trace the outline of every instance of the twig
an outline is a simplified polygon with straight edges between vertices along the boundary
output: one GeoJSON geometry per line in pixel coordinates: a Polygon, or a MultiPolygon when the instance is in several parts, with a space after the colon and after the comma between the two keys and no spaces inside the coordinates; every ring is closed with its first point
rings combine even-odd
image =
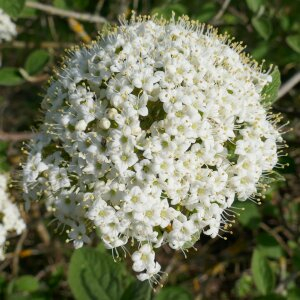
{"type": "Polygon", "coordinates": [[[12,272],[15,277],[18,273],[19,269],[19,256],[23,246],[23,244],[26,238],[28,233],[26,229],[25,229],[22,234],[18,242],[15,250],[13,259],[12,264],[12,272]]]}
{"type": "Polygon", "coordinates": [[[28,132],[11,132],[11,133],[0,131],[0,141],[12,141],[16,142],[19,141],[28,140],[34,137],[34,133],[28,132]]]}
{"type": "Polygon", "coordinates": [[[178,253],[176,252],[174,252],[174,253],[170,261],[170,262],[166,268],[165,272],[161,277],[161,279],[155,290],[155,293],[158,293],[162,287],[163,287],[167,280],[168,276],[175,268],[178,262],[178,256],[177,258],[178,253]]]}
{"type": "Polygon", "coordinates": [[[278,99],[279,99],[289,92],[290,90],[300,82],[300,71],[295,74],[286,82],[282,85],[278,92],[277,100],[278,99]]]}
{"type": "Polygon", "coordinates": [[[27,48],[25,49],[31,48],[35,48],[38,46],[41,48],[69,48],[75,45],[72,43],[61,43],[49,41],[38,43],[19,41],[14,41],[10,43],[4,43],[0,45],[0,49],[7,48],[16,48],[20,49],[27,48]]]}
{"type": "Polygon", "coordinates": [[[266,224],[265,223],[261,223],[260,226],[261,228],[275,238],[275,239],[282,247],[287,253],[290,257],[292,256],[292,252],[290,248],[288,247],[284,241],[281,236],[280,236],[266,224]]]}
{"type": "Polygon", "coordinates": [[[33,83],[35,83],[47,80],[49,77],[49,75],[47,74],[42,74],[38,76],[30,76],[27,72],[27,71],[21,68],[19,68],[19,71],[20,73],[26,81],[33,83]]]}
{"type": "Polygon", "coordinates": [[[78,20],[90,22],[95,23],[107,23],[107,21],[104,17],[100,16],[98,16],[86,13],[80,13],[73,11],[71,11],[54,7],[53,6],[40,3],[39,2],[27,1],[25,6],[32,8],[43,11],[50,14],[69,18],[74,18],[78,20]]]}
{"type": "Polygon", "coordinates": [[[225,0],[222,5],[220,9],[216,15],[214,16],[212,21],[214,22],[215,21],[219,20],[224,14],[229,5],[231,0],[225,0]]]}
{"type": "MultiPolygon", "coordinates": [[[[227,5],[229,6],[227,8],[230,13],[231,13],[235,16],[239,18],[244,24],[247,24],[249,19],[248,19],[247,15],[246,15],[243,13],[237,10],[235,7],[227,5]]],[[[220,3],[218,4],[223,4],[223,0],[215,0],[215,2],[220,3]]]]}

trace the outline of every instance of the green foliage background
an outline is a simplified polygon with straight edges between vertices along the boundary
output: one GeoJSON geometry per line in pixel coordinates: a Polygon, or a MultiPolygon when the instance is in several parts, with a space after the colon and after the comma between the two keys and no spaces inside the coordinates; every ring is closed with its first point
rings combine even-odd
{"type": "MultiPolygon", "coordinates": [[[[168,279],[163,275],[165,286],[158,292],[152,291],[147,284],[138,283],[127,267],[127,259],[116,265],[100,244],[94,249],[86,248],[73,252],[71,245],[65,243],[65,237],[55,225],[49,225],[51,217],[40,204],[35,204],[29,213],[22,212],[29,229],[20,237],[12,236],[6,260],[0,263],[0,299],[98,299],[111,300],[223,299],[300,300],[300,122],[299,84],[283,92],[281,88],[278,101],[273,105],[273,112],[283,114],[283,122],[291,121],[284,129],[288,131],[284,136],[290,146],[286,151],[288,155],[281,158],[281,164],[288,164],[275,179],[280,179],[284,175],[285,181],[274,180],[260,207],[252,202],[236,203],[237,207],[243,208],[233,229],[233,235],[227,235],[227,241],[219,238],[213,239],[202,237],[196,245],[196,250],[189,251],[187,260],[181,253],[174,253],[167,248],[160,250],[158,261],[170,272],[168,279]]],[[[63,10],[101,16],[111,23],[117,23],[119,14],[129,15],[132,9],[144,14],[157,13],[169,17],[173,11],[178,15],[187,13],[191,18],[217,26],[220,32],[226,31],[247,45],[246,50],[259,62],[265,59],[264,65],[274,64],[278,66],[283,84],[300,74],[300,1],[294,0],[134,0],[52,0],[45,1],[0,0],[0,7],[12,16],[18,27],[18,36],[12,42],[0,44],[1,67],[0,72],[0,171],[10,171],[17,176],[22,155],[20,151],[23,142],[30,138],[31,128],[36,126],[41,116],[39,110],[43,89],[54,68],[59,66],[60,57],[64,54],[64,49],[80,43],[95,39],[103,24],[78,20],[74,22],[69,18],[34,8],[39,3],[63,10]]],[[[275,68],[276,84],[266,90],[270,101],[276,98],[280,82],[279,72],[275,68]]],[[[20,192],[13,184],[12,193],[21,206],[22,200],[20,192]]]]}

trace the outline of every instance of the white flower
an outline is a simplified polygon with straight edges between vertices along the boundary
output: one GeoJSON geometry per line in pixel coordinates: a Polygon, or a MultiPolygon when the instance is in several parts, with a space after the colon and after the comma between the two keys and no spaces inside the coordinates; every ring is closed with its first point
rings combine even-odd
{"type": "Polygon", "coordinates": [[[0,43],[3,41],[11,41],[13,37],[17,35],[16,26],[11,20],[9,16],[0,8],[0,43]]]}
{"type": "Polygon", "coordinates": [[[0,174],[0,260],[3,260],[5,257],[5,246],[8,234],[14,232],[19,235],[26,227],[24,222],[21,217],[17,206],[12,201],[7,191],[7,183],[8,177],[4,174],[0,174]]]}
{"type": "Polygon", "coordinates": [[[182,17],[176,21],[174,17],[169,21],[137,17],[125,23],[112,32],[103,35],[102,39],[88,47],[76,50],[65,62],[65,66],[50,84],[42,104],[46,116],[38,136],[30,146],[30,153],[23,170],[24,196],[27,202],[43,197],[59,221],[68,227],[69,237],[77,248],[88,242],[96,230],[107,248],[124,247],[129,240],[138,247],[133,255],[133,269],[139,273],[139,280],[155,280],[160,271],[160,265],[156,262],[154,249],[166,244],[175,249],[184,249],[193,245],[201,233],[215,237],[229,220],[226,211],[237,197],[241,202],[261,192],[260,180],[277,164],[277,144],[283,141],[262,103],[262,89],[271,79],[269,75],[245,60],[238,46],[232,45],[211,29],[182,17]]]}

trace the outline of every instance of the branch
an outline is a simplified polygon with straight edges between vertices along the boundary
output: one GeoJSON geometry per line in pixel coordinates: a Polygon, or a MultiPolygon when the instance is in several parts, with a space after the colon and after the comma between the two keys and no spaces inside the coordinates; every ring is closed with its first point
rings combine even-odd
{"type": "Polygon", "coordinates": [[[266,224],[261,222],[260,227],[274,238],[278,243],[287,253],[290,257],[292,257],[292,253],[291,249],[287,246],[285,242],[280,235],[279,235],[266,224]]]}
{"type": "Polygon", "coordinates": [[[74,46],[74,44],[65,42],[66,43],[61,43],[49,41],[38,43],[31,42],[17,41],[13,41],[9,43],[4,43],[0,45],[0,49],[9,48],[15,48],[20,49],[27,48],[25,49],[31,48],[35,48],[38,46],[42,48],[69,48],[73,46],[74,46]]]}
{"type": "Polygon", "coordinates": [[[295,86],[300,82],[300,71],[297,72],[297,73],[292,76],[289,80],[282,85],[278,92],[277,100],[281,98],[286,94],[295,86]]]}
{"type": "Polygon", "coordinates": [[[159,292],[166,282],[168,278],[168,274],[170,274],[175,268],[178,263],[178,253],[175,251],[165,271],[161,277],[159,283],[155,289],[155,293],[157,294],[159,292]]]}
{"type": "Polygon", "coordinates": [[[12,141],[16,142],[19,141],[28,140],[34,137],[34,133],[29,132],[13,133],[9,133],[1,131],[0,132],[0,141],[12,141]]]}
{"type": "Polygon", "coordinates": [[[225,0],[222,5],[220,9],[216,15],[214,17],[212,21],[216,21],[220,19],[224,14],[229,5],[231,0],[225,0]]]}
{"type": "Polygon", "coordinates": [[[47,13],[53,15],[61,16],[62,17],[72,18],[83,21],[95,23],[107,23],[107,21],[104,17],[90,14],[86,13],[80,13],[73,11],[71,11],[54,7],[53,6],[40,3],[39,2],[27,1],[26,4],[27,7],[39,10],[47,13]]]}
{"type": "Polygon", "coordinates": [[[27,72],[27,71],[21,68],[19,68],[19,71],[21,75],[22,75],[25,80],[31,83],[36,83],[44,81],[48,79],[49,77],[49,75],[47,74],[42,74],[38,76],[30,76],[27,72]]]}
{"type": "Polygon", "coordinates": [[[19,271],[19,261],[20,253],[22,249],[24,241],[25,241],[28,233],[29,232],[25,229],[22,234],[16,246],[14,253],[12,264],[12,272],[14,276],[17,276],[19,271]]]}

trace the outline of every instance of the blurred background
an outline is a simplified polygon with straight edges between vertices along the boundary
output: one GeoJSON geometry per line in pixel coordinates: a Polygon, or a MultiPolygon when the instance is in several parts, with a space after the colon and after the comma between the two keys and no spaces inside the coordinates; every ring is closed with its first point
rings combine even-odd
{"type": "MultiPolygon", "coordinates": [[[[289,120],[284,137],[289,147],[286,151],[289,155],[281,158],[281,163],[287,166],[277,171],[284,177],[272,183],[261,206],[249,201],[240,205],[246,208],[238,217],[232,235],[228,235],[226,240],[220,238],[210,239],[202,236],[195,250],[190,250],[186,260],[183,255],[164,247],[159,253],[158,260],[169,273],[168,278],[164,277],[163,282],[166,287],[179,287],[185,290],[180,296],[158,299],[267,299],[300,300],[300,121],[300,0],[131,0],[60,0],[38,1],[10,0],[15,5],[10,14],[17,26],[18,35],[10,42],[0,43],[0,172],[12,172],[14,180],[11,191],[16,202],[22,207],[22,197],[18,185],[19,164],[22,160],[21,146],[32,136],[32,132],[41,118],[40,105],[44,89],[53,69],[59,66],[64,49],[96,39],[98,31],[107,23],[118,23],[118,16],[123,13],[128,17],[133,9],[142,14],[157,14],[170,17],[173,10],[177,15],[186,14],[192,18],[218,27],[220,32],[226,31],[247,46],[246,50],[260,63],[265,58],[265,67],[270,64],[277,65],[280,71],[282,84],[272,111],[283,114],[282,125],[289,120]],[[254,254],[259,251],[260,255],[258,261],[254,254]]],[[[27,230],[20,236],[11,236],[7,251],[7,259],[0,263],[0,299],[74,299],[67,278],[67,272],[73,249],[71,245],[65,243],[66,236],[57,233],[56,225],[51,224],[51,216],[41,204],[35,203],[28,213],[21,212],[27,224],[27,230]]],[[[6,8],[7,0],[0,0],[0,7],[6,8]]]]}

